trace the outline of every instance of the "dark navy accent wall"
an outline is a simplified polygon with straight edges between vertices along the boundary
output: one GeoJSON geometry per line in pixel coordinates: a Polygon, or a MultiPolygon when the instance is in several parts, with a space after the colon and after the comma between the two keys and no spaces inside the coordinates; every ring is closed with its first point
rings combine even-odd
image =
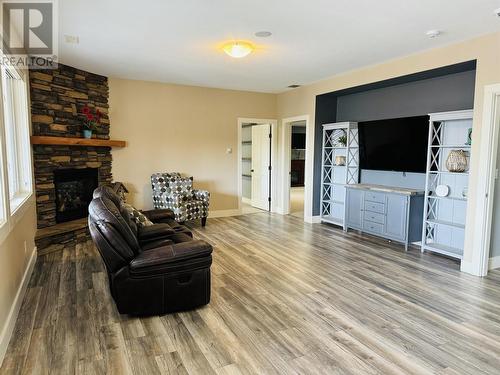
{"type": "Polygon", "coordinates": [[[316,97],[315,124],[315,129],[314,142],[315,146],[314,151],[314,171],[313,194],[313,215],[320,215],[321,174],[322,152],[322,124],[336,122],[337,97],[334,95],[322,95],[316,97]]]}
{"type": "Polygon", "coordinates": [[[417,116],[437,112],[460,110],[473,108],[475,80],[475,71],[468,71],[425,80],[352,94],[338,97],[337,106],[337,121],[353,121],[357,122],[404,117],[417,116]]]}

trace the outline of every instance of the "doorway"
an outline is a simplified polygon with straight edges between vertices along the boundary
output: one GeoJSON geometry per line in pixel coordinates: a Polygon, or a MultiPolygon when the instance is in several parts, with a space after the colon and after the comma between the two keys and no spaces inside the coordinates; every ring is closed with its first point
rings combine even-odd
{"type": "MultiPolygon", "coordinates": [[[[500,149],[498,145],[500,142],[500,135],[497,129],[496,140],[497,144],[496,159],[496,165],[493,174],[494,181],[493,194],[493,207],[492,211],[490,235],[489,256],[489,269],[495,269],[500,268],[500,181],[499,177],[500,159],[500,149]]],[[[496,100],[494,114],[494,122],[497,128],[500,127],[500,96],[496,96],[496,100]]]]}
{"type": "Polygon", "coordinates": [[[305,163],[306,141],[306,121],[291,122],[290,147],[290,175],[290,215],[302,218],[304,217],[304,201],[305,163]]]}
{"type": "Polygon", "coordinates": [[[276,180],[274,171],[275,153],[276,148],[273,135],[275,134],[277,126],[277,120],[249,119],[238,119],[238,125],[239,137],[238,150],[239,182],[238,186],[240,199],[239,205],[239,209],[242,214],[256,213],[266,211],[268,212],[273,211],[274,207],[273,191],[276,190],[274,184],[276,180]]]}
{"type": "Polygon", "coordinates": [[[282,120],[281,156],[282,160],[281,167],[282,172],[281,177],[280,191],[282,200],[280,213],[287,214],[302,218],[308,222],[313,222],[312,211],[312,171],[313,167],[312,162],[312,151],[314,146],[312,133],[313,131],[309,123],[309,116],[304,115],[282,120]]]}

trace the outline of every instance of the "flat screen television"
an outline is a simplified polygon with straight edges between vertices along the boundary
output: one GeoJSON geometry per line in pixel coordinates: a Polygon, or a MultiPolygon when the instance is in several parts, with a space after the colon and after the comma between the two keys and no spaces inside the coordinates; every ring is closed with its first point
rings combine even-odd
{"type": "Polygon", "coordinates": [[[426,168],[429,124],[429,116],[410,117],[363,122],[358,123],[360,148],[360,169],[425,173],[426,168]]]}

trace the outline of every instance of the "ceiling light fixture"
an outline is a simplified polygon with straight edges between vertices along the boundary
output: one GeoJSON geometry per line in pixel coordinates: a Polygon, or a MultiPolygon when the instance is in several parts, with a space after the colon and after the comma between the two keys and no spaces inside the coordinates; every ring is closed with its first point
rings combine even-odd
{"type": "Polygon", "coordinates": [[[443,33],[439,30],[431,30],[427,31],[426,35],[430,38],[432,39],[440,36],[443,33]]]}
{"type": "Polygon", "coordinates": [[[246,56],[252,52],[255,48],[254,47],[251,43],[240,41],[234,41],[232,42],[226,43],[222,48],[225,53],[230,56],[234,58],[242,58],[246,56]]]}
{"type": "Polygon", "coordinates": [[[255,33],[255,36],[258,37],[264,38],[269,37],[273,34],[272,33],[268,31],[260,31],[255,33]]]}

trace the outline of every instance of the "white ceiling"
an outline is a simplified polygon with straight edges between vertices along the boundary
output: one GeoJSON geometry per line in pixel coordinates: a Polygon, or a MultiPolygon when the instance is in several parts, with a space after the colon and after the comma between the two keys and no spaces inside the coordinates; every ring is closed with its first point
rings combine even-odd
{"type": "Polygon", "coordinates": [[[61,62],[108,76],[202,86],[268,92],[283,92],[289,84],[307,84],[346,71],[491,32],[500,31],[500,19],[494,15],[493,10],[500,7],[500,0],[208,0],[59,0],[60,21],[59,28],[61,62]],[[219,43],[235,39],[250,40],[259,46],[256,52],[243,59],[232,59],[218,49],[219,43]],[[440,38],[428,39],[425,34],[430,29],[439,29],[445,32],[440,38]],[[268,38],[256,38],[253,33],[262,30],[272,31],[273,35],[268,38]],[[64,43],[64,35],[79,36],[79,44],[64,43]]]}

